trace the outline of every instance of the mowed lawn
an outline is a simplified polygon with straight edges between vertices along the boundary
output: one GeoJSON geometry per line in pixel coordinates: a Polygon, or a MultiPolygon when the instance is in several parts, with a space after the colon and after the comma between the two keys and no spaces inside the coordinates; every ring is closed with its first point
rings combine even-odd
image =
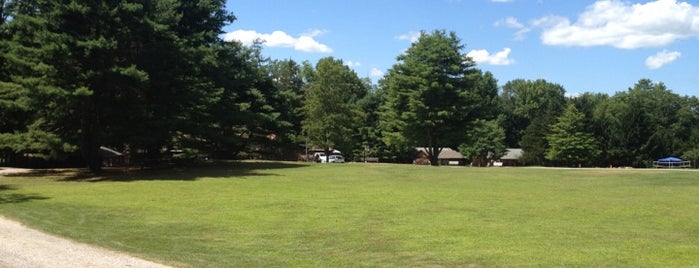
{"type": "Polygon", "coordinates": [[[233,162],[212,167],[183,170],[150,171],[110,176],[94,181],[49,174],[26,177],[0,177],[0,214],[52,233],[179,267],[594,267],[696,267],[699,263],[699,172],[662,170],[502,168],[437,167],[382,164],[307,164],[276,162],[233,162]]]}

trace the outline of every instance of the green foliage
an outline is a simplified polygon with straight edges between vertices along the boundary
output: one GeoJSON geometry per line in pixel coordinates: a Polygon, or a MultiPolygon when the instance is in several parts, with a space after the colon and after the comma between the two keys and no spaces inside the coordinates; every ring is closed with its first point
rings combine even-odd
{"type": "Polygon", "coordinates": [[[476,64],[469,58],[465,58],[461,51],[463,47],[454,32],[435,31],[430,34],[422,32],[420,38],[403,54],[397,57],[398,63],[391,68],[385,78],[380,82],[384,92],[385,101],[381,107],[380,124],[385,141],[389,146],[408,147],[426,147],[428,155],[436,166],[440,147],[455,147],[462,142],[470,123],[479,117],[481,111],[492,98],[483,94],[492,93],[487,85],[491,85],[490,80],[480,83],[480,72],[472,67],[476,64]]]}
{"type": "Polygon", "coordinates": [[[561,86],[542,79],[533,81],[518,79],[507,82],[503,87],[500,98],[505,116],[503,124],[506,132],[506,144],[511,147],[520,147],[524,149],[523,161],[529,164],[541,165],[545,163],[544,155],[548,145],[545,138],[548,134],[549,125],[553,124],[565,107],[565,89],[561,86]]]}
{"type": "Polygon", "coordinates": [[[5,12],[5,8],[6,2],[5,0],[0,0],[0,33],[1,35],[4,31],[4,26],[6,19],[7,21],[7,16],[5,12]]]}
{"type": "Polygon", "coordinates": [[[360,142],[361,134],[358,130],[364,120],[365,115],[358,103],[368,92],[366,86],[351,69],[338,60],[330,57],[319,60],[312,75],[313,79],[306,85],[303,111],[305,117],[302,122],[302,129],[310,146],[321,148],[327,152],[331,149],[337,149],[346,154],[351,154],[354,148],[362,147],[360,142]]]}
{"type": "Polygon", "coordinates": [[[610,135],[608,135],[612,128],[608,122],[609,118],[600,117],[599,115],[605,112],[603,111],[608,108],[610,98],[607,94],[599,93],[584,93],[582,95],[569,99],[569,103],[575,106],[577,110],[583,114],[583,127],[586,133],[592,134],[596,139],[600,149],[600,153],[591,164],[597,166],[609,166],[612,162],[609,153],[608,148],[612,148],[611,144],[610,135]]]}
{"type": "Polygon", "coordinates": [[[556,117],[565,109],[565,89],[560,85],[540,79],[534,81],[528,80],[517,79],[508,82],[503,86],[501,98],[508,102],[506,106],[513,114],[530,121],[538,117],[556,117]]]}
{"type": "MultiPolygon", "coordinates": [[[[359,101],[359,104],[366,115],[363,125],[358,129],[361,133],[362,148],[357,148],[355,152],[355,156],[379,157],[380,162],[395,163],[411,163],[414,159],[415,153],[415,148],[403,145],[391,144],[393,145],[386,144],[383,140],[382,128],[380,126],[381,113],[380,109],[385,100],[385,90],[374,86],[373,90],[369,91],[365,97],[359,101]],[[368,151],[364,150],[368,147],[368,151]]],[[[370,81],[365,80],[367,87],[370,81]]]]}
{"type": "Polygon", "coordinates": [[[595,138],[592,134],[585,131],[584,126],[584,115],[576,109],[574,105],[569,105],[560,117],[558,117],[558,122],[551,126],[551,133],[546,137],[549,143],[549,146],[545,156],[549,160],[556,163],[568,166],[574,166],[589,165],[594,162],[599,153],[598,144],[595,138]]]}
{"type": "Polygon", "coordinates": [[[224,42],[220,37],[223,27],[236,18],[225,10],[225,0],[176,1],[108,0],[0,0],[0,162],[26,155],[59,159],[78,152],[94,172],[100,169],[99,146],[107,146],[151,159],[160,159],[165,152],[175,149],[216,158],[242,158],[291,159],[304,143],[317,147],[341,149],[347,156],[368,154],[393,162],[405,162],[412,157],[414,147],[428,147],[429,157],[436,158],[441,148],[461,146],[467,154],[482,158],[485,147],[500,148],[500,130],[491,121],[498,117],[505,134],[504,142],[507,147],[521,147],[524,151],[522,162],[538,165],[553,164],[575,165],[575,158],[561,156],[561,148],[552,148],[552,143],[566,134],[576,138],[576,133],[550,132],[569,102],[583,115],[577,132],[593,134],[600,150],[594,159],[585,157],[586,165],[647,167],[650,160],[671,155],[692,155],[699,144],[699,99],[675,94],[662,84],[644,78],[627,90],[614,95],[588,94],[565,99],[563,86],[542,80],[513,80],[506,83],[498,97],[498,84],[492,73],[479,71],[472,60],[464,56],[461,41],[454,33],[445,31],[423,32],[376,86],[366,79],[362,80],[338,59],[326,58],[315,63],[263,58],[260,44],[247,47],[237,42],[224,42]],[[490,145],[482,137],[490,137],[490,145]]]}
{"type": "Polygon", "coordinates": [[[46,159],[57,159],[65,156],[65,153],[75,151],[76,147],[63,141],[60,137],[55,134],[42,129],[42,121],[40,120],[28,126],[25,131],[21,132],[7,133],[0,133],[0,149],[8,150],[16,154],[27,154],[31,156],[46,159]]]}
{"type": "Polygon", "coordinates": [[[6,82],[0,82],[0,133],[13,132],[11,131],[22,129],[26,124],[29,117],[31,117],[31,101],[28,90],[18,84],[6,82]]]}
{"type": "Polygon", "coordinates": [[[273,146],[280,149],[279,155],[287,155],[297,153],[299,148],[299,144],[303,144],[305,141],[302,134],[301,125],[303,118],[302,109],[304,98],[303,88],[304,84],[301,66],[293,60],[271,61],[267,69],[274,83],[274,89],[272,93],[272,97],[268,99],[269,104],[280,114],[275,121],[278,125],[275,129],[275,134],[278,140],[273,146]]]}
{"type": "Polygon", "coordinates": [[[490,164],[489,161],[497,159],[504,155],[506,151],[505,138],[505,131],[500,125],[502,119],[494,120],[485,120],[479,119],[474,123],[472,128],[466,133],[466,138],[464,143],[458,147],[460,152],[469,159],[474,160],[478,160],[479,166],[486,166],[490,164]]]}
{"type": "Polygon", "coordinates": [[[638,167],[647,167],[651,160],[672,155],[680,155],[683,149],[691,146],[688,142],[699,115],[691,103],[691,99],[682,97],[669,91],[662,83],[656,84],[646,79],[642,79],[632,88],[625,92],[619,92],[599,106],[595,120],[599,122],[598,128],[606,129],[603,136],[605,143],[605,155],[611,165],[630,165],[638,167]]]}
{"type": "Polygon", "coordinates": [[[551,123],[542,118],[535,118],[532,122],[527,125],[523,132],[524,134],[520,141],[521,147],[523,150],[523,154],[519,160],[526,165],[546,165],[544,156],[548,146],[548,142],[545,138],[549,133],[549,128],[551,123]]]}
{"type": "MultiPolygon", "coordinates": [[[[171,147],[173,141],[187,137],[194,140],[206,138],[211,116],[206,109],[216,100],[221,92],[212,82],[221,42],[218,35],[224,25],[235,18],[224,10],[224,1],[95,1],[70,0],[56,1],[37,0],[24,2],[12,2],[12,19],[6,26],[8,38],[3,38],[6,58],[4,69],[10,79],[4,86],[20,87],[28,92],[33,117],[24,119],[27,124],[41,119],[43,128],[67,143],[78,146],[91,169],[97,171],[101,162],[97,151],[100,145],[144,151],[157,155],[163,148],[171,147]]],[[[11,132],[24,130],[15,127],[11,132]]]]}
{"type": "Polygon", "coordinates": [[[698,163],[699,163],[699,147],[697,148],[693,148],[685,151],[681,157],[685,160],[690,161],[692,161],[694,167],[696,168],[698,163]]]}
{"type": "Polygon", "coordinates": [[[261,55],[259,46],[246,47],[236,42],[219,44],[217,57],[211,71],[211,78],[215,89],[220,92],[213,95],[209,104],[202,103],[201,107],[205,107],[204,119],[200,121],[207,132],[201,137],[181,136],[181,142],[195,145],[211,153],[214,157],[228,159],[242,157],[257,158],[283,154],[283,147],[293,142],[294,134],[294,121],[296,111],[290,110],[297,104],[297,93],[274,81],[280,75],[276,73],[275,64],[261,55]]]}

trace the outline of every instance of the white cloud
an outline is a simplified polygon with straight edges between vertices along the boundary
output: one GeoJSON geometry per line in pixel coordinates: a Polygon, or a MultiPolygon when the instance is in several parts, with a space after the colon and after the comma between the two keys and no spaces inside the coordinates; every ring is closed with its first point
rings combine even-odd
{"type": "Polygon", "coordinates": [[[527,33],[531,31],[531,28],[530,28],[519,22],[516,18],[512,17],[508,17],[506,18],[495,22],[495,26],[504,26],[510,28],[519,30],[515,33],[515,39],[517,40],[521,40],[525,38],[526,34],[527,33]]]}
{"type": "Polygon", "coordinates": [[[495,25],[498,26],[505,26],[509,28],[520,29],[526,27],[515,18],[513,17],[508,17],[506,18],[505,18],[496,22],[495,25]]]}
{"type": "Polygon", "coordinates": [[[502,65],[510,65],[515,63],[515,60],[508,57],[512,49],[508,48],[504,48],[503,50],[495,53],[491,55],[488,51],[484,49],[480,50],[472,50],[465,55],[470,57],[479,64],[502,65]]]}
{"type": "Polygon", "coordinates": [[[395,38],[399,40],[407,40],[413,43],[417,41],[421,35],[421,32],[417,31],[411,31],[411,32],[404,34],[396,36],[395,38]]]}
{"type": "Polygon", "coordinates": [[[677,51],[671,51],[663,50],[654,55],[650,56],[645,60],[645,64],[647,68],[652,69],[656,69],[660,68],[666,64],[670,63],[678,59],[681,55],[681,53],[677,51]]]}
{"type": "Polygon", "coordinates": [[[310,32],[301,34],[299,37],[295,38],[282,31],[275,31],[269,34],[260,33],[250,30],[237,30],[223,35],[223,39],[227,41],[236,40],[246,45],[250,45],[258,40],[263,41],[265,46],[272,47],[280,47],[293,48],[300,51],[315,53],[331,53],[332,49],[326,45],[318,42],[313,38],[325,32],[318,30],[314,30],[310,32]]]}
{"type": "Polygon", "coordinates": [[[361,66],[361,63],[360,62],[356,62],[349,60],[351,61],[346,61],[345,64],[346,65],[349,67],[357,67],[361,66]]]}
{"type": "Polygon", "coordinates": [[[667,45],[679,40],[694,37],[699,37],[699,9],[686,2],[677,2],[677,0],[658,0],[641,4],[631,4],[625,1],[613,0],[598,0],[579,15],[576,22],[572,23],[566,18],[554,16],[546,17],[537,20],[532,24],[540,26],[544,29],[541,36],[542,42],[548,45],[579,46],[610,46],[625,49],[632,49],[646,47],[655,47],[667,45]]]}
{"type": "Polygon", "coordinates": [[[383,77],[385,73],[377,68],[375,67],[373,67],[370,72],[370,76],[373,77],[383,77]]]}

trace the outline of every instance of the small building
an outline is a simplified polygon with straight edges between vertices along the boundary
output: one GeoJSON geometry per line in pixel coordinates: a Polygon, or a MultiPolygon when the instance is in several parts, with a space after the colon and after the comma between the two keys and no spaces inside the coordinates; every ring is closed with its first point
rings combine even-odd
{"type": "Polygon", "coordinates": [[[507,148],[505,154],[500,158],[498,162],[500,162],[502,167],[503,166],[516,166],[520,165],[519,160],[523,154],[523,150],[520,148],[507,148]]]}
{"type": "MultiPolygon", "coordinates": [[[[465,161],[464,156],[459,152],[447,147],[443,147],[445,148],[441,148],[441,151],[438,157],[439,165],[463,165],[465,161]]],[[[417,152],[413,162],[413,164],[423,164],[427,165],[431,163],[428,157],[427,150],[425,147],[419,147],[415,149],[417,152]]]]}

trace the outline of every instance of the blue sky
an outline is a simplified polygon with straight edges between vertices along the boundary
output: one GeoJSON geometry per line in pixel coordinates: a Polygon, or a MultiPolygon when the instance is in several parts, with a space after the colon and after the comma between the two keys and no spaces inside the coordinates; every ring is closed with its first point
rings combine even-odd
{"type": "Polygon", "coordinates": [[[477,68],[493,73],[501,85],[513,79],[543,79],[563,86],[569,95],[591,92],[613,93],[626,90],[643,77],[663,83],[677,94],[699,96],[699,0],[620,1],[616,0],[581,1],[557,0],[321,0],[310,1],[298,0],[228,0],[227,9],[235,14],[237,21],[224,28],[224,39],[234,39],[247,44],[257,38],[265,40],[263,55],[276,59],[293,59],[299,62],[307,60],[314,64],[320,58],[330,56],[341,59],[361,77],[369,77],[376,82],[396,61],[396,57],[405,51],[421,30],[429,32],[439,29],[455,32],[465,46],[464,51],[478,63],[477,68]]]}

